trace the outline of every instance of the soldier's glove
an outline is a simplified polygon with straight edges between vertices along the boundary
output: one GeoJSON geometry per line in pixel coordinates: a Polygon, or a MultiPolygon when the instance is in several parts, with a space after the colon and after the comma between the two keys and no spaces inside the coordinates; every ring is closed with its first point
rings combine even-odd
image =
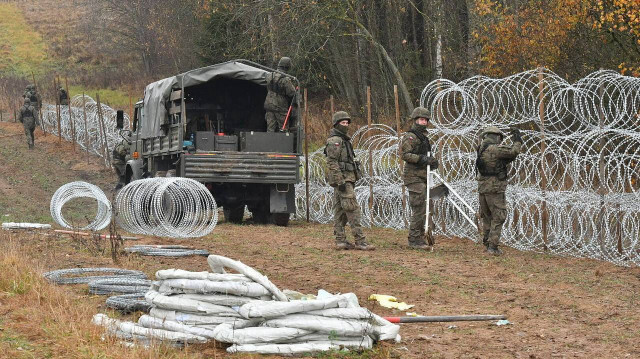
{"type": "Polygon", "coordinates": [[[343,183],[338,185],[338,190],[341,192],[345,192],[347,188],[346,185],[346,183],[343,183]]]}
{"type": "Polygon", "coordinates": [[[439,164],[438,160],[434,157],[429,157],[429,163],[427,163],[431,166],[431,170],[435,170],[438,169],[439,165],[439,164]]]}
{"type": "Polygon", "coordinates": [[[431,166],[432,171],[433,170],[438,168],[439,164],[436,158],[431,156],[421,155],[419,160],[418,163],[419,166],[424,167],[431,166]]]}
{"type": "Polygon", "coordinates": [[[425,155],[420,155],[419,159],[417,163],[417,165],[421,167],[425,167],[428,165],[430,157],[425,155]]]}
{"type": "Polygon", "coordinates": [[[523,143],[523,140],[520,132],[519,129],[515,128],[513,128],[512,130],[511,128],[511,133],[514,142],[518,142],[523,143]]]}

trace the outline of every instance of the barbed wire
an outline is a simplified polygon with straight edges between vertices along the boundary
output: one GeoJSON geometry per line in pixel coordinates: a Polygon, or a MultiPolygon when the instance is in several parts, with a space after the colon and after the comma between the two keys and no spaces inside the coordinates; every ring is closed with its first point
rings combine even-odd
{"type": "MultiPolygon", "coordinates": [[[[572,85],[547,69],[528,71],[500,79],[476,76],[458,83],[442,79],[427,84],[421,95],[421,104],[430,109],[433,128],[429,135],[440,162],[438,172],[473,208],[478,209],[475,161],[480,129],[493,124],[505,131],[514,126],[521,130],[524,141],[521,154],[511,165],[507,192],[508,216],[502,235],[502,242],[517,249],[604,260],[621,265],[640,264],[639,226],[640,134],[637,130],[640,110],[640,79],[622,76],[612,71],[596,71],[572,85]]],[[[410,214],[408,194],[403,192],[398,149],[399,141],[397,132],[384,124],[360,128],[353,136],[356,157],[362,164],[365,176],[356,183],[356,197],[363,211],[363,225],[395,228],[406,228],[410,214]],[[373,171],[369,171],[369,150],[371,154],[373,171]],[[369,207],[370,191],[373,191],[373,206],[369,207]]],[[[326,161],[321,149],[309,154],[310,218],[314,221],[326,223],[332,220],[332,191],[324,177],[326,161]]],[[[437,234],[470,238],[476,242],[479,238],[475,229],[456,209],[449,199],[441,198],[433,202],[433,218],[437,234]]],[[[305,183],[297,185],[297,217],[305,217],[305,183]]],[[[434,178],[434,186],[440,183],[434,178]]]]}

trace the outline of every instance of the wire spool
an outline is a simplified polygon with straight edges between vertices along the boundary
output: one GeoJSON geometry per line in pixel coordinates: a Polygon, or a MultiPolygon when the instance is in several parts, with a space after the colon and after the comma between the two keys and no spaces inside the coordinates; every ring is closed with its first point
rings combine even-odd
{"type": "Polygon", "coordinates": [[[89,289],[89,293],[100,295],[121,294],[144,293],[148,291],[151,284],[151,280],[137,278],[127,277],[120,278],[116,277],[117,278],[111,278],[94,280],[88,283],[89,289]]]}
{"type": "Polygon", "coordinates": [[[107,268],[101,267],[99,268],[73,268],[56,270],[44,273],[43,276],[49,281],[56,284],[76,284],[87,283],[98,280],[106,279],[121,278],[125,277],[128,278],[147,279],[147,275],[140,271],[115,268],[107,268]],[[94,273],[101,273],[106,275],[89,276],[85,275],[94,273]]]}
{"type": "Polygon", "coordinates": [[[204,256],[208,256],[209,254],[208,250],[203,250],[195,249],[183,246],[171,245],[135,245],[137,246],[128,247],[123,250],[129,253],[135,253],[140,255],[149,256],[176,257],[192,256],[197,255],[204,256]]]}
{"type": "Polygon", "coordinates": [[[62,185],[54,194],[50,203],[50,212],[52,217],[56,223],[63,227],[71,229],[92,230],[101,230],[108,226],[111,219],[111,204],[101,189],[94,185],[87,182],[77,181],[62,185]],[[92,222],[86,226],[78,228],[74,227],[66,221],[62,214],[62,210],[65,204],[72,200],[79,198],[88,198],[97,200],[97,212],[92,222]]]}

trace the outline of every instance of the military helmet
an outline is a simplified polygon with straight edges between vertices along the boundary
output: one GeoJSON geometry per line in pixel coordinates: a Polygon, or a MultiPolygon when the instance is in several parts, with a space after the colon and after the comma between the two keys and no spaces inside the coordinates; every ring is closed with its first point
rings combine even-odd
{"type": "Polygon", "coordinates": [[[288,57],[282,57],[279,61],[277,67],[280,69],[288,70],[291,66],[291,59],[288,57]]]}
{"type": "Polygon", "coordinates": [[[348,120],[350,124],[351,122],[351,118],[347,112],[343,111],[338,111],[334,113],[332,118],[333,122],[333,126],[336,126],[339,122],[343,120],[348,120]]]}
{"type": "Polygon", "coordinates": [[[426,108],[422,107],[417,107],[412,111],[411,116],[410,115],[411,120],[415,120],[419,118],[425,118],[430,121],[430,114],[428,110],[426,108]]]}
{"type": "Polygon", "coordinates": [[[498,128],[495,126],[489,126],[482,130],[481,137],[483,137],[488,134],[496,134],[502,137],[504,137],[504,135],[502,131],[498,128]]]}

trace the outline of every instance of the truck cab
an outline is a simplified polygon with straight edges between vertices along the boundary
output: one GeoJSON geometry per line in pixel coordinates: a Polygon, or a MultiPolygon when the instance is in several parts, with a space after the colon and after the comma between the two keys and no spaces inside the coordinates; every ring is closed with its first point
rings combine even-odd
{"type": "Polygon", "coordinates": [[[263,106],[267,93],[266,75],[275,70],[244,60],[235,60],[194,70],[149,84],[145,90],[144,99],[136,104],[131,148],[132,158],[127,165],[127,182],[148,177],[180,176],[196,180],[204,184],[211,192],[219,206],[223,207],[225,217],[229,222],[241,223],[246,208],[251,212],[255,222],[287,225],[291,213],[295,213],[295,184],[300,181],[300,165],[302,129],[298,119],[297,99],[294,100],[286,132],[266,132],[265,112],[263,106]]]}

